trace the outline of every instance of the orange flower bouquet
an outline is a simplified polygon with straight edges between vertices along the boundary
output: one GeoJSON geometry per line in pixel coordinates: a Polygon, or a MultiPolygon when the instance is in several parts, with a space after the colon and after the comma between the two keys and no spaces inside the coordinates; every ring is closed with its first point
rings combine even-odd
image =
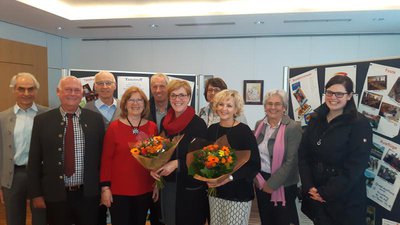
{"type": "MultiPolygon", "coordinates": [[[[133,157],[145,168],[149,170],[157,170],[169,161],[176,148],[180,141],[183,137],[183,135],[177,136],[171,140],[160,135],[161,136],[155,136],[144,139],[130,145],[131,150],[130,151],[133,157]]],[[[156,181],[156,186],[160,189],[164,187],[164,182],[162,178],[160,181],[156,181]]]]}
{"type": "MultiPolygon", "coordinates": [[[[227,140],[226,134],[217,140],[215,144],[208,145],[199,150],[188,153],[187,158],[188,174],[193,176],[195,179],[210,183],[217,183],[221,182],[247,162],[250,156],[250,151],[248,150],[236,151],[231,148],[227,140]]],[[[208,196],[216,196],[216,188],[208,188],[208,196]]]]}

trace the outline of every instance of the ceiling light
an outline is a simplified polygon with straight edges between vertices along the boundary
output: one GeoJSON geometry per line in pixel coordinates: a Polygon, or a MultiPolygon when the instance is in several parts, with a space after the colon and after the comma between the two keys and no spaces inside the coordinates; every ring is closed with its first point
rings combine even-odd
{"type": "Polygon", "coordinates": [[[366,11],[367,10],[400,10],[400,0],[382,0],[376,1],[354,0],[348,1],[344,4],[339,4],[335,1],[307,0],[282,0],[278,1],[266,0],[239,0],[199,1],[199,0],[185,1],[117,1],[121,3],[105,4],[113,1],[98,1],[99,3],[93,5],[83,4],[88,1],[67,0],[16,0],[18,1],[59,16],[71,20],[84,20],[122,18],[177,17],[193,16],[228,15],[258,14],[277,13],[316,12],[366,11]]]}
{"type": "Polygon", "coordinates": [[[152,24],[148,26],[151,26],[149,27],[155,29],[159,27],[160,26],[156,24],[152,24]]]}
{"type": "Polygon", "coordinates": [[[256,25],[260,25],[264,24],[264,21],[257,21],[253,23],[256,25]]]}
{"type": "Polygon", "coordinates": [[[60,25],[58,28],[57,26],[57,30],[62,30],[63,29],[60,25]]]}

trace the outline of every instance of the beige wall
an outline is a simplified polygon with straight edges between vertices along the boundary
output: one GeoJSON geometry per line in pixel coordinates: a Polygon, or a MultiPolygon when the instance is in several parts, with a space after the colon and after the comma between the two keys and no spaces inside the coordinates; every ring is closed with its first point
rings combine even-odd
{"type": "Polygon", "coordinates": [[[9,82],[12,76],[13,76],[19,72],[30,72],[37,78],[41,86],[37,97],[36,102],[43,105],[48,105],[48,89],[47,48],[43,47],[4,39],[0,39],[0,111],[2,111],[16,103],[15,102],[9,87],[9,82]]]}

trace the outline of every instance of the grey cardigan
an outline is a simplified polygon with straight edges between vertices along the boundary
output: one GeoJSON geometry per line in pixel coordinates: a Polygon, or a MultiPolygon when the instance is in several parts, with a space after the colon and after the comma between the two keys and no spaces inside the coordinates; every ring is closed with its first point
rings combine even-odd
{"type": "MultiPolygon", "coordinates": [[[[300,124],[291,119],[286,115],[284,115],[281,121],[281,124],[285,124],[286,128],[284,136],[285,146],[285,151],[283,161],[281,166],[267,181],[268,185],[274,190],[278,188],[283,185],[284,187],[296,184],[299,182],[298,157],[298,150],[301,140],[302,134],[302,130],[300,124]]],[[[279,129],[276,129],[274,133],[271,136],[268,142],[268,149],[271,163],[272,163],[273,149],[275,142],[276,137],[279,129]]],[[[265,130],[264,128],[257,139],[257,144],[259,144],[264,140],[265,130]]],[[[264,120],[259,120],[256,124],[256,129],[260,123],[264,120]]]]}

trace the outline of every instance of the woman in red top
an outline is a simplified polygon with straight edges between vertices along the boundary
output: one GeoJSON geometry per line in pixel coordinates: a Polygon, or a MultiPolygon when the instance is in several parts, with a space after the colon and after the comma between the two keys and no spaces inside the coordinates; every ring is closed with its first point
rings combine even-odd
{"type": "Polygon", "coordinates": [[[154,180],[150,175],[149,171],[142,167],[131,155],[130,150],[129,143],[135,143],[140,137],[147,136],[152,136],[157,134],[157,125],[153,122],[145,119],[146,115],[149,111],[149,103],[147,98],[141,89],[133,86],[125,91],[122,97],[120,105],[121,111],[120,119],[112,122],[107,130],[104,140],[101,167],[101,177],[100,177],[102,189],[101,198],[101,203],[110,208],[112,223],[114,225],[144,225],[146,221],[147,210],[151,205],[154,180]]]}

